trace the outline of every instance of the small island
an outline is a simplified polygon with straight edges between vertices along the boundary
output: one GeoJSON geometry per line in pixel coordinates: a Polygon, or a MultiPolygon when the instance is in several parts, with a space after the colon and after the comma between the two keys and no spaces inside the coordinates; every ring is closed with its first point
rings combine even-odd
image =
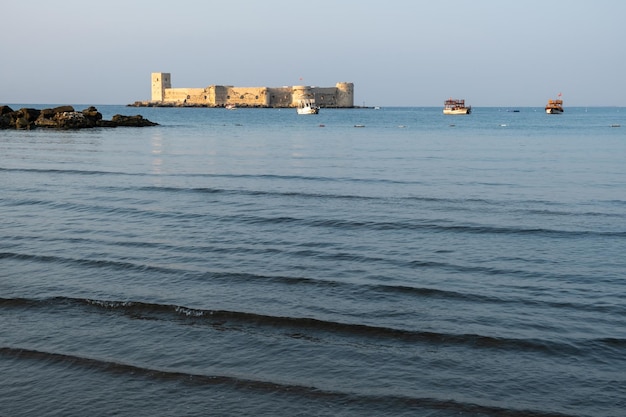
{"type": "Polygon", "coordinates": [[[143,118],[141,115],[127,116],[117,114],[113,116],[111,120],[104,120],[100,112],[95,107],[91,106],[81,111],[76,111],[73,107],[69,105],[46,109],[23,108],[18,110],[14,110],[5,105],[0,105],[0,129],[12,129],[25,130],[39,128],[49,128],[63,130],[73,130],[100,127],[140,127],[155,126],[159,124],[143,118]]]}

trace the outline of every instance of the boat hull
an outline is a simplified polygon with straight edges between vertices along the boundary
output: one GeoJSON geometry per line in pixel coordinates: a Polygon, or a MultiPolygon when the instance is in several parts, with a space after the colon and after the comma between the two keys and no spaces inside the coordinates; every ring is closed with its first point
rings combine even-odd
{"type": "Polygon", "coordinates": [[[563,113],[563,111],[562,109],[552,108],[546,108],[545,110],[547,114],[559,114],[563,113]]]}
{"type": "Polygon", "coordinates": [[[319,108],[299,108],[298,110],[297,108],[297,113],[301,115],[316,114],[320,113],[319,112],[319,108]]]}
{"type": "Polygon", "coordinates": [[[471,113],[471,109],[467,108],[464,108],[460,109],[445,109],[443,110],[443,114],[450,115],[462,115],[469,114],[471,113]]]}

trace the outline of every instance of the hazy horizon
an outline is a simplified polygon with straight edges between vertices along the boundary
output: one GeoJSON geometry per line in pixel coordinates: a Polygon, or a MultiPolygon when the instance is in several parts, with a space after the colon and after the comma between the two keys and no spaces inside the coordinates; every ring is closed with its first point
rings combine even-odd
{"type": "Polygon", "coordinates": [[[604,1],[541,2],[537,0],[511,4],[492,0],[473,2],[458,0],[436,2],[318,1],[312,4],[273,0],[263,2],[239,1],[197,3],[187,0],[172,3],[138,0],[130,3],[116,0],[87,7],[74,0],[57,3],[34,0],[27,4],[13,2],[3,5],[4,25],[3,59],[0,63],[0,104],[21,103],[72,103],[125,105],[150,98],[150,76],[152,72],[171,72],[173,87],[205,87],[209,85],[261,86],[308,85],[327,87],[346,80],[355,84],[355,106],[420,107],[441,106],[447,97],[463,98],[474,107],[541,107],[560,92],[567,107],[626,106],[622,75],[626,70],[621,43],[626,36],[622,18],[626,13],[626,2],[604,1]]]}

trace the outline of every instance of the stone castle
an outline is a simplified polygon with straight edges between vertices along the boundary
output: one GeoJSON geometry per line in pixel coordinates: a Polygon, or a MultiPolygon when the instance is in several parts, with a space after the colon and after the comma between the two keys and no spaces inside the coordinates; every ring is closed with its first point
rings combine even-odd
{"type": "Polygon", "coordinates": [[[302,99],[314,99],[318,106],[328,108],[354,108],[354,83],[344,82],[337,83],[335,87],[289,86],[281,87],[239,87],[219,85],[213,85],[203,88],[171,88],[171,73],[156,72],[151,75],[152,87],[152,94],[151,101],[134,103],[139,106],[182,106],[217,107],[232,105],[242,107],[274,107],[281,108],[296,107],[302,99]]]}

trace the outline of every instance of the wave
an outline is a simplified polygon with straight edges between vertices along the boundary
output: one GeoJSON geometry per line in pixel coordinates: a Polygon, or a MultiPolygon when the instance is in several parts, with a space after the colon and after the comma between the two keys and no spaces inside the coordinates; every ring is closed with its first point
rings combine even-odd
{"type": "MultiPolygon", "coordinates": [[[[376,179],[349,177],[337,177],[315,176],[264,174],[227,174],[205,173],[187,173],[181,174],[169,173],[168,177],[210,178],[225,178],[244,179],[249,178],[293,181],[291,180],[334,182],[349,182],[403,184],[421,184],[420,181],[405,181],[386,179],[376,179]]],[[[165,174],[138,173],[115,171],[71,170],[73,169],[52,169],[30,168],[6,168],[0,167],[0,172],[28,172],[48,174],[63,174],[86,175],[107,175],[154,176],[163,177],[165,174]]]]}
{"type": "Polygon", "coordinates": [[[469,413],[509,417],[565,417],[565,414],[530,410],[520,410],[426,397],[413,397],[397,395],[371,395],[323,390],[318,387],[280,383],[270,381],[247,379],[224,375],[210,375],[147,367],[74,355],[13,347],[0,347],[0,356],[14,358],[20,360],[31,360],[82,368],[118,375],[126,375],[133,378],[145,378],[153,381],[178,382],[195,386],[227,386],[239,391],[249,391],[273,393],[326,401],[336,401],[342,404],[354,403],[369,404],[380,406],[387,405],[394,408],[420,407],[462,414],[469,413]]]}
{"type": "MultiPolygon", "coordinates": [[[[3,205],[16,207],[25,206],[43,206],[51,209],[84,213],[99,213],[128,217],[168,219],[202,220],[208,218],[248,225],[290,226],[376,232],[397,231],[419,231],[437,233],[542,237],[556,239],[605,238],[626,238],[626,230],[570,230],[541,227],[503,226],[463,223],[447,219],[421,219],[390,221],[356,220],[341,218],[321,218],[309,217],[248,215],[223,213],[217,217],[213,214],[178,211],[164,209],[160,210],[146,210],[136,205],[126,207],[74,201],[62,201],[25,198],[19,199],[4,199],[3,205]]],[[[298,191],[289,191],[283,192],[251,190],[237,190],[207,187],[193,188],[162,187],[146,186],[144,187],[131,187],[127,191],[135,191],[157,190],[169,193],[182,192],[234,195],[296,197],[316,199],[373,200],[389,200],[382,197],[325,193],[306,193],[298,191]]],[[[580,213],[561,211],[514,209],[507,208],[507,212],[519,212],[530,214],[557,216],[583,216],[587,217],[598,216],[622,218],[624,214],[614,213],[580,213]]],[[[424,201],[450,202],[454,200],[419,197],[424,201]]],[[[463,200],[459,200],[454,203],[463,206],[463,200]]],[[[463,210],[476,211],[476,209],[464,207],[463,210]]],[[[395,198],[401,204],[402,198],[395,198]]],[[[503,202],[493,203],[502,206],[503,202]]]]}
{"type": "Polygon", "coordinates": [[[0,167],[0,172],[25,172],[47,174],[62,174],[85,175],[118,175],[141,176],[151,175],[150,174],[109,171],[86,170],[64,169],[52,169],[30,168],[6,168],[0,167]]]}
{"type": "MultiPolygon", "coordinates": [[[[186,173],[182,174],[170,173],[167,177],[212,178],[223,178],[244,179],[248,178],[291,181],[295,180],[317,182],[360,183],[382,183],[411,185],[422,184],[422,181],[408,180],[398,180],[379,178],[338,177],[293,175],[261,174],[228,174],[206,173],[186,173]]],[[[139,186],[137,187],[107,187],[111,189],[138,191],[136,190],[168,192],[235,193],[257,195],[274,195],[312,197],[381,199],[377,196],[347,195],[326,193],[288,192],[259,190],[225,189],[205,187],[194,187],[190,188],[165,186],[139,186]]],[[[0,172],[29,172],[49,174],[100,175],[162,177],[165,174],[141,173],[115,171],[60,169],[22,168],[8,168],[0,167],[0,172]]],[[[500,201],[478,198],[456,198],[421,196],[393,197],[399,200],[445,203],[464,205],[468,203],[500,206],[504,202],[500,201]]],[[[508,205],[517,206],[516,211],[539,214],[564,215],[606,215],[606,213],[587,212],[573,213],[569,211],[542,209],[531,209],[519,208],[519,206],[529,203],[545,205],[562,205],[553,201],[518,200],[514,201],[507,201],[508,205]]],[[[626,200],[613,199],[599,202],[614,205],[621,205],[626,204],[626,200]]]]}
{"type": "Polygon", "coordinates": [[[476,334],[454,334],[393,328],[351,323],[344,323],[305,317],[272,316],[249,312],[201,309],[171,304],[160,304],[137,301],[102,300],[64,297],[55,297],[37,300],[20,298],[0,299],[0,308],[68,308],[93,309],[97,312],[108,313],[114,312],[134,319],[174,321],[198,325],[203,323],[221,330],[240,330],[242,326],[277,328],[290,334],[299,334],[303,332],[322,332],[339,334],[345,337],[351,337],[393,340],[397,342],[420,343],[441,346],[462,346],[478,349],[489,349],[539,352],[543,354],[560,356],[564,354],[579,355],[583,356],[591,350],[597,356],[602,349],[612,351],[623,348],[626,343],[626,339],[614,338],[603,338],[578,342],[552,341],[537,339],[521,339],[487,336],[476,334]]]}
{"type": "MultiPolygon", "coordinates": [[[[231,284],[236,282],[246,284],[263,282],[287,285],[305,285],[317,287],[339,288],[347,292],[355,292],[366,291],[370,294],[380,293],[395,294],[447,300],[456,300],[487,304],[534,306],[540,308],[551,308],[614,314],[618,316],[626,314],[626,307],[617,306],[586,304],[519,298],[502,298],[504,297],[461,292],[429,287],[419,287],[404,285],[369,283],[354,283],[294,276],[265,275],[241,272],[220,271],[198,272],[178,267],[170,267],[150,265],[125,261],[63,257],[56,255],[38,255],[10,252],[0,252],[0,260],[7,259],[30,262],[46,263],[131,272],[143,272],[166,274],[179,276],[184,274],[186,280],[195,280],[201,282],[214,282],[221,281],[231,284]]],[[[297,256],[316,257],[328,257],[334,260],[347,259],[364,263],[386,263],[401,267],[408,267],[414,269],[431,269],[456,273],[477,274],[484,276],[510,276],[522,278],[541,278],[561,280],[586,279],[582,275],[546,273],[542,272],[488,267],[477,265],[464,265],[442,262],[411,260],[398,260],[349,255],[340,253],[327,254],[308,250],[292,253],[297,256]]],[[[152,244],[136,242],[127,245],[141,247],[161,247],[161,244],[152,244]]],[[[238,251],[238,249],[217,249],[210,249],[215,252],[238,251]]]]}
{"type": "Polygon", "coordinates": [[[30,198],[12,199],[14,200],[5,199],[4,205],[17,207],[24,206],[42,206],[50,209],[59,210],[66,212],[87,213],[98,213],[108,215],[123,216],[126,218],[141,218],[152,217],[158,219],[184,218],[188,220],[205,217],[204,215],[171,211],[146,210],[135,206],[124,207],[99,204],[89,204],[82,202],[76,202],[35,199],[30,198]]]}
{"type": "Polygon", "coordinates": [[[152,192],[206,194],[244,195],[247,196],[260,196],[293,197],[302,198],[321,199],[364,200],[379,200],[381,197],[363,195],[345,194],[320,193],[296,191],[280,191],[258,190],[235,189],[204,187],[196,187],[192,188],[174,187],[146,186],[142,187],[130,187],[129,191],[143,191],[152,192]]]}
{"type": "MultiPolygon", "coordinates": [[[[457,198],[422,196],[391,197],[396,200],[422,202],[445,203],[458,205],[460,209],[472,211],[471,207],[467,207],[467,203],[484,205],[492,207],[505,206],[508,211],[542,215],[571,216],[570,215],[624,217],[619,213],[585,212],[571,212],[569,206],[551,201],[535,200],[516,200],[504,201],[478,198],[457,198]],[[557,206],[567,207],[568,210],[535,209],[520,208],[529,203],[534,205],[557,206]]],[[[397,180],[381,178],[337,177],[296,175],[258,174],[175,173],[168,173],[166,177],[207,178],[258,179],[293,181],[352,183],[375,183],[395,185],[418,185],[424,182],[413,180],[397,180]]],[[[382,199],[378,196],[353,195],[347,194],[315,193],[296,191],[280,191],[233,189],[228,189],[204,187],[140,186],[131,187],[117,186],[110,186],[102,188],[125,191],[140,191],[210,193],[227,193],[249,195],[260,195],[295,196],[309,198],[379,199],[382,199]]],[[[47,174],[62,174],[95,176],[100,175],[154,177],[163,177],[165,174],[159,174],[140,172],[63,169],[19,168],[12,168],[0,167],[0,172],[27,172],[47,174]]],[[[598,202],[613,205],[621,205],[626,204],[626,200],[613,199],[598,202]]]]}
{"type": "Polygon", "coordinates": [[[48,255],[40,255],[24,254],[9,252],[0,252],[0,259],[7,259],[22,260],[32,262],[68,264],[73,265],[90,267],[114,269],[127,271],[132,270],[143,272],[178,273],[182,272],[180,270],[171,268],[126,262],[107,260],[76,258],[72,258],[48,255]]]}
{"type": "MultiPolygon", "coordinates": [[[[567,210],[559,210],[544,208],[518,208],[529,203],[536,205],[544,205],[551,206],[558,203],[546,201],[530,201],[524,200],[503,202],[503,201],[474,198],[454,198],[423,196],[404,196],[384,197],[368,195],[323,193],[316,192],[294,191],[261,190],[249,189],[235,189],[211,187],[185,187],[148,185],[150,186],[133,186],[129,187],[109,186],[101,187],[111,191],[126,191],[135,192],[139,191],[165,193],[215,194],[234,195],[290,197],[317,199],[366,200],[397,201],[400,205],[404,202],[446,204],[454,206],[456,210],[470,211],[476,211],[475,205],[481,205],[489,207],[492,212],[496,208],[501,207],[509,213],[518,213],[545,216],[551,216],[568,217],[573,216],[623,218],[624,213],[589,212],[591,211],[577,212],[567,205],[567,210]]],[[[288,176],[247,175],[246,177],[260,178],[277,177],[286,180],[357,182],[363,181],[370,182],[385,182],[386,180],[372,180],[353,178],[348,178],[288,176]]],[[[214,175],[218,177],[238,177],[241,175],[214,175]]],[[[394,181],[395,183],[412,184],[412,182],[406,182],[394,181]]],[[[192,176],[209,174],[189,174],[192,176]]],[[[616,204],[612,200],[610,204],[616,204]]]]}
{"type": "Polygon", "coordinates": [[[239,221],[250,224],[287,225],[301,225],[313,227],[349,230],[386,231],[429,231],[442,233],[514,235],[523,235],[556,238],[610,237],[626,237],[626,231],[563,230],[542,228],[508,227],[500,226],[445,224],[448,220],[438,223],[424,220],[387,222],[383,221],[361,221],[341,219],[306,219],[288,216],[274,217],[248,216],[236,216],[239,221]]]}

